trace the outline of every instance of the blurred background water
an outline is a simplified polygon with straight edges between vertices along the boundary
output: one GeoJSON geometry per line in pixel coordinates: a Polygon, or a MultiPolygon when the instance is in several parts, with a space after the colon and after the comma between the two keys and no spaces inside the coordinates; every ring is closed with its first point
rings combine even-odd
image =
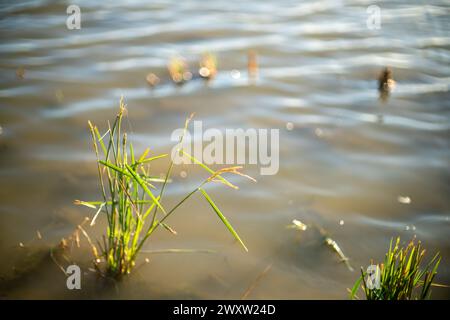
{"type": "MultiPolygon", "coordinates": [[[[443,257],[437,282],[450,284],[450,226],[450,108],[449,97],[450,75],[450,5],[448,1],[221,1],[112,1],[76,1],[81,9],[81,30],[68,30],[66,25],[68,1],[1,1],[0,10],[0,271],[7,279],[20,253],[19,242],[36,245],[35,234],[38,229],[46,243],[56,243],[92,212],[73,205],[73,199],[93,200],[99,198],[96,170],[87,127],[88,118],[105,130],[107,120],[114,117],[122,94],[127,104],[129,137],[140,151],[149,145],[155,153],[168,152],[172,146],[170,133],[183,125],[185,117],[194,111],[206,128],[275,128],[280,130],[280,172],[274,176],[259,176],[258,168],[250,167],[247,171],[258,179],[258,184],[238,179],[239,192],[218,185],[209,190],[249,247],[249,253],[243,253],[201,198],[195,198],[169,221],[179,234],[175,237],[160,230],[146,249],[186,248],[217,250],[217,254],[178,254],[150,256],[150,263],[139,269],[136,275],[113,289],[93,290],[87,283],[81,293],[66,290],[64,274],[51,262],[45,262],[30,276],[3,287],[2,297],[39,298],[101,297],[138,298],[239,298],[257,275],[269,264],[273,266],[251,293],[250,298],[279,299],[345,299],[362,266],[382,259],[391,237],[400,236],[406,241],[417,235],[431,253],[439,250],[443,257]],[[175,54],[185,57],[193,70],[204,51],[214,52],[218,60],[218,75],[210,84],[196,79],[180,87],[170,83],[166,65],[175,54]],[[350,272],[316,234],[285,229],[292,219],[321,225],[341,247],[356,271],[350,272]],[[384,66],[391,66],[398,85],[386,104],[378,100],[377,77],[384,66]],[[257,51],[260,72],[256,83],[248,83],[247,51],[257,51]],[[366,24],[368,6],[374,4],[381,8],[381,29],[371,31],[366,24]],[[161,77],[161,84],[151,90],[144,79],[150,71],[161,77]]],[[[177,166],[168,193],[171,202],[192,189],[204,173],[189,166],[177,166]]],[[[449,298],[450,289],[435,288],[433,297],[449,298]]],[[[154,173],[164,173],[168,163],[155,162],[154,173]]],[[[101,229],[93,229],[93,237],[100,237],[101,229]]]]}

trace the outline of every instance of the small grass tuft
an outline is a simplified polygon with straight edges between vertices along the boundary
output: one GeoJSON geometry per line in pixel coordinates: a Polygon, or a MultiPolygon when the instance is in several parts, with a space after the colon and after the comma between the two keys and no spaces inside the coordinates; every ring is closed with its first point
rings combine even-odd
{"type": "Polygon", "coordinates": [[[365,295],[367,300],[420,300],[429,299],[431,295],[431,286],[435,285],[433,282],[435,276],[441,259],[439,253],[434,256],[429,263],[422,267],[423,259],[425,255],[425,249],[423,249],[420,240],[416,244],[413,238],[406,247],[400,247],[400,238],[397,238],[395,245],[391,239],[389,250],[386,254],[384,262],[379,265],[379,286],[372,286],[366,279],[367,273],[361,268],[361,276],[355,283],[353,288],[350,293],[350,298],[355,300],[357,291],[361,287],[365,295]]]}

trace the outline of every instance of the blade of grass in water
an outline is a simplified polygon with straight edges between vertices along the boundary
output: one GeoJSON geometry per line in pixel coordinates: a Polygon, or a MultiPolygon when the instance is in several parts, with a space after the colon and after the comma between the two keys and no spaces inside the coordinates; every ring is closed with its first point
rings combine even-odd
{"type": "Polygon", "coordinates": [[[200,191],[211,206],[216,213],[227,228],[237,241],[241,244],[244,249],[248,252],[248,250],[246,246],[232,226],[213,201],[204,189],[200,188],[199,189],[200,191]]]}
{"type": "MultiPolygon", "coordinates": [[[[168,169],[166,173],[164,181],[162,185],[161,190],[159,195],[162,200],[163,196],[167,183],[170,178],[174,163],[172,158],[171,160],[168,169]]],[[[189,124],[194,115],[193,112],[185,121],[185,125],[183,130],[183,134],[181,136],[179,140],[179,144],[182,144],[189,124]]],[[[153,228],[154,223],[156,218],[158,207],[155,207],[152,218],[152,220],[150,228],[153,228]]],[[[149,229],[147,233],[151,231],[149,229]]]]}
{"type": "MultiPolygon", "coordinates": [[[[204,164],[193,156],[183,150],[181,150],[182,153],[188,157],[195,163],[199,165],[208,172],[213,175],[217,174],[215,173],[217,172],[213,170],[204,164]]],[[[232,184],[226,179],[221,176],[222,175],[217,175],[217,178],[221,180],[224,184],[228,185],[235,189],[237,189],[237,187],[232,184]]]]}

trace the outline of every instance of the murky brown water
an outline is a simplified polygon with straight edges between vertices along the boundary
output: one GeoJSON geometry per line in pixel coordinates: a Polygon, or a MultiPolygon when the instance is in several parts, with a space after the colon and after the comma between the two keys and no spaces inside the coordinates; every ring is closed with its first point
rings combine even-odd
{"type": "MultiPolygon", "coordinates": [[[[2,286],[1,297],[32,298],[239,298],[257,275],[271,262],[273,266],[248,297],[278,299],[326,298],[345,299],[359,272],[350,272],[314,233],[299,233],[285,228],[295,217],[307,223],[317,223],[330,232],[356,269],[369,264],[370,259],[381,260],[391,237],[400,235],[405,241],[416,235],[431,252],[438,250],[444,255],[437,281],[450,284],[450,169],[450,67],[449,5],[447,1],[392,1],[381,3],[382,25],[380,30],[368,30],[366,24],[368,1],[292,1],[209,1],[133,1],[126,5],[107,5],[100,1],[77,1],[82,11],[82,30],[69,30],[65,27],[67,2],[34,1],[0,5],[0,183],[0,268],[2,275],[10,275],[24,254],[18,243],[35,247],[55,243],[92,211],[72,205],[73,199],[98,199],[96,171],[87,128],[88,118],[101,125],[114,116],[121,94],[128,104],[130,138],[140,150],[149,145],[157,152],[168,152],[172,146],[170,135],[191,111],[209,128],[280,128],[280,172],[273,176],[258,176],[257,167],[248,171],[259,179],[257,184],[238,179],[239,192],[217,185],[209,190],[249,246],[249,253],[243,253],[201,198],[194,199],[169,220],[178,233],[175,237],[160,230],[147,249],[179,248],[216,250],[218,254],[153,254],[151,263],[139,269],[135,275],[115,288],[96,283],[89,274],[83,278],[81,292],[67,291],[63,274],[47,257],[24,263],[34,271],[2,286]],[[193,66],[204,51],[213,51],[219,59],[219,75],[209,86],[198,80],[177,88],[169,82],[165,64],[174,53],[184,55],[193,66]],[[384,106],[378,101],[376,77],[385,65],[392,66],[398,87],[384,106]],[[260,66],[259,79],[255,85],[248,84],[246,53],[256,49],[260,66]],[[161,75],[162,84],[151,91],[144,80],[148,71],[161,75]],[[19,66],[26,70],[22,80],[15,75],[19,66]],[[233,69],[241,71],[239,80],[230,76],[233,69]],[[410,203],[399,203],[398,197],[410,197],[410,203]],[[32,241],[38,229],[44,240],[32,241]]],[[[203,172],[189,167],[177,167],[168,194],[172,202],[194,187],[203,172]],[[182,169],[188,172],[187,179],[179,176],[182,169]]],[[[449,289],[434,289],[434,298],[449,298],[449,289]]],[[[153,169],[158,173],[166,171],[166,163],[161,162],[153,169]]],[[[79,254],[79,261],[87,261],[89,253],[79,254]]],[[[99,228],[90,232],[98,238],[99,228]]]]}

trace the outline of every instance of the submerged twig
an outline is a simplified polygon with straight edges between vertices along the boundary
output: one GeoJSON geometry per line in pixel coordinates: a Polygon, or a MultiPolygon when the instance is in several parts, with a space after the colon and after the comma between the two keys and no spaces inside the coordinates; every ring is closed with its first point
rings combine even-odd
{"type": "Polygon", "coordinates": [[[250,285],[241,297],[241,300],[245,300],[250,294],[261,280],[270,270],[272,267],[273,263],[271,263],[260,273],[250,285]]]}

